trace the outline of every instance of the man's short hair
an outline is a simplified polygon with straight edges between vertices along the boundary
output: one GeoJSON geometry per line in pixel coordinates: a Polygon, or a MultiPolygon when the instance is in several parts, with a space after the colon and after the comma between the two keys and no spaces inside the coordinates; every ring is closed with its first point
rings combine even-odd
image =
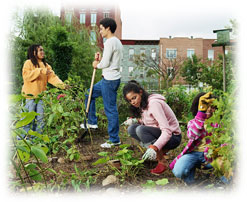
{"type": "Polygon", "coordinates": [[[100,23],[105,29],[109,27],[111,32],[114,33],[117,27],[117,25],[114,19],[110,18],[105,18],[101,20],[100,23]]]}

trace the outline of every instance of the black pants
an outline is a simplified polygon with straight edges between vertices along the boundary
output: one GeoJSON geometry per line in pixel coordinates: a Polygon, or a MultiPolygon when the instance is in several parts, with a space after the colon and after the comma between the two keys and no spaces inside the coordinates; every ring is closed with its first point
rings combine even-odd
{"type": "MultiPolygon", "coordinates": [[[[161,130],[159,128],[153,127],[138,124],[134,124],[128,127],[128,132],[131,136],[132,137],[137,140],[143,144],[143,146],[147,147],[155,142],[159,138],[161,134],[161,130]]],[[[168,142],[166,143],[162,149],[165,150],[170,150],[174,149],[179,146],[179,145],[181,141],[181,133],[180,135],[176,135],[172,134],[172,136],[168,142]]]]}

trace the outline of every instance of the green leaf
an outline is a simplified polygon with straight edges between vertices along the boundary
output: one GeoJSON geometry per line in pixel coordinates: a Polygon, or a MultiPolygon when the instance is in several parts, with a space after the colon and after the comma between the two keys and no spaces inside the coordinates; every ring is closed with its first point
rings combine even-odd
{"type": "Polygon", "coordinates": [[[147,180],[146,183],[141,185],[142,187],[147,188],[152,188],[156,186],[156,183],[152,180],[147,180]]]}
{"type": "Polygon", "coordinates": [[[56,176],[57,174],[57,173],[54,169],[48,168],[47,171],[49,171],[55,174],[56,176]]]}
{"type": "Polygon", "coordinates": [[[32,122],[37,115],[38,115],[40,114],[33,111],[31,112],[25,112],[21,113],[21,117],[25,117],[23,119],[17,122],[15,126],[17,127],[15,128],[19,128],[24,126],[27,125],[32,122]]]}
{"type": "Polygon", "coordinates": [[[107,163],[108,159],[109,161],[109,156],[108,158],[101,158],[96,161],[97,162],[92,163],[92,165],[104,164],[107,163]]]}
{"type": "Polygon", "coordinates": [[[31,152],[38,158],[43,162],[46,163],[48,162],[48,159],[45,153],[40,147],[36,146],[32,146],[31,148],[31,152]]]}
{"type": "Polygon", "coordinates": [[[55,114],[51,114],[48,119],[47,125],[50,126],[51,126],[51,124],[55,116],[55,114]]]}
{"type": "Polygon", "coordinates": [[[50,142],[49,137],[46,135],[42,135],[36,131],[30,130],[28,132],[29,135],[37,137],[41,139],[45,142],[50,142]]]}
{"type": "Polygon", "coordinates": [[[159,185],[163,186],[169,183],[168,179],[167,178],[163,178],[165,179],[158,180],[155,182],[158,186],[159,185]]]}
{"type": "Polygon", "coordinates": [[[96,153],[100,156],[104,156],[104,157],[108,156],[109,152],[98,152],[100,153],[96,153]]]}

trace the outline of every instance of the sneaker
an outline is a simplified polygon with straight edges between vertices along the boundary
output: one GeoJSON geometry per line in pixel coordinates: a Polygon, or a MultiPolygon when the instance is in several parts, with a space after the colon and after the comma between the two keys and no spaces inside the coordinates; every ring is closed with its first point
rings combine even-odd
{"type": "Polygon", "coordinates": [[[113,146],[117,146],[121,144],[121,142],[113,143],[109,141],[106,142],[100,145],[102,148],[111,148],[113,146]]]}
{"type": "MultiPolygon", "coordinates": [[[[86,124],[87,128],[96,129],[98,128],[98,125],[96,124],[92,125],[94,124],[86,124]]],[[[80,127],[83,129],[85,129],[84,123],[80,124],[80,127]]]]}

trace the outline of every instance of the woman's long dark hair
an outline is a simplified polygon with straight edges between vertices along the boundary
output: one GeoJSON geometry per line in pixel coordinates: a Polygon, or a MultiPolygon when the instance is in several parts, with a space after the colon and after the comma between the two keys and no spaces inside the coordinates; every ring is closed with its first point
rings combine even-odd
{"type": "MultiPolygon", "coordinates": [[[[38,48],[42,45],[38,44],[34,44],[30,46],[28,50],[27,57],[27,59],[30,59],[34,66],[36,66],[40,67],[36,56],[38,52],[38,48]]],[[[45,58],[43,58],[42,61],[46,67],[47,62],[46,64],[45,58]]]]}
{"type": "Polygon", "coordinates": [[[126,96],[129,92],[140,93],[142,90],[142,95],[141,100],[140,107],[137,108],[131,105],[130,104],[129,109],[134,118],[140,118],[142,113],[142,110],[146,109],[148,105],[148,98],[150,94],[143,89],[136,80],[131,80],[124,86],[123,91],[123,95],[126,101],[129,102],[126,97],[126,96]]]}
{"type": "Polygon", "coordinates": [[[198,111],[198,109],[199,101],[200,97],[206,94],[205,92],[202,92],[198,94],[197,95],[194,99],[191,106],[190,111],[192,112],[193,116],[197,116],[196,115],[198,111]]]}

